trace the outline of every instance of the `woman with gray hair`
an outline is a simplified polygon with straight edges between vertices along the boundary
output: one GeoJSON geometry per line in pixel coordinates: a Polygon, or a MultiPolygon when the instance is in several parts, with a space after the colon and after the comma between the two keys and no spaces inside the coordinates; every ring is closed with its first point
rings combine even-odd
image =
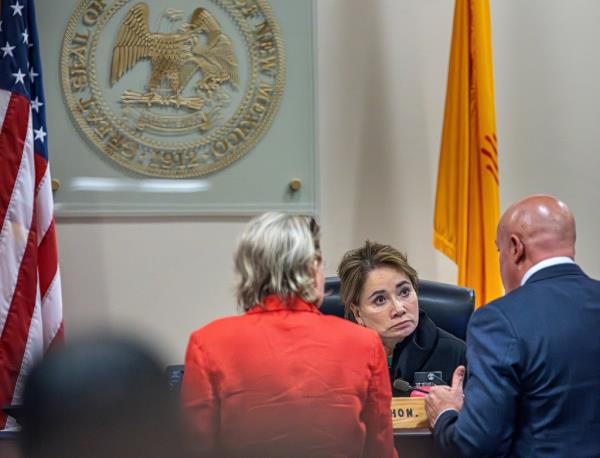
{"type": "Polygon", "coordinates": [[[188,345],[182,389],[184,408],[191,422],[199,450],[208,456],[237,457],[267,456],[272,457],[332,457],[395,457],[390,410],[391,392],[383,348],[376,334],[339,318],[321,315],[318,309],[323,299],[324,278],[318,228],[313,218],[277,213],[266,213],[250,222],[240,239],[235,256],[238,304],[244,309],[244,315],[217,320],[193,332],[188,345]],[[345,357],[351,350],[352,358],[345,357]]]}

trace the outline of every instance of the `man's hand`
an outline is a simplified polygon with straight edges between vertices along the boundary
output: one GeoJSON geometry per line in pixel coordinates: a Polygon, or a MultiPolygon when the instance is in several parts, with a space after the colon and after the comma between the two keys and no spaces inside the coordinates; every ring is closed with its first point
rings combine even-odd
{"type": "Polygon", "coordinates": [[[432,429],[439,414],[446,409],[453,409],[460,411],[464,400],[463,389],[463,382],[465,374],[465,366],[458,366],[454,372],[451,387],[443,386],[434,386],[430,388],[429,393],[425,398],[425,407],[431,427],[432,429]]]}

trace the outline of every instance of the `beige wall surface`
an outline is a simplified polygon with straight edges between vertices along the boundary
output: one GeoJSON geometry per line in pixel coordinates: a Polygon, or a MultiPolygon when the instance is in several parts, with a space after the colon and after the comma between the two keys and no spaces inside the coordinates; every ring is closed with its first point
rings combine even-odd
{"type": "MultiPolygon", "coordinates": [[[[406,251],[423,278],[454,282],[455,267],[431,246],[432,217],[453,10],[452,0],[317,0],[318,113],[320,172],[320,215],[328,274],[333,274],[341,254],[368,238],[390,243],[406,251]]],[[[597,145],[600,122],[600,29],[600,3],[595,0],[528,0],[491,0],[494,48],[498,133],[500,147],[501,207],[526,194],[537,192],[554,193],[563,198],[575,212],[578,223],[578,262],[592,275],[600,277],[600,241],[596,235],[600,214],[597,209],[600,162],[597,145]]],[[[169,362],[181,362],[189,332],[213,319],[236,313],[232,290],[232,254],[237,236],[247,219],[241,218],[183,218],[58,220],[58,231],[66,332],[72,336],[98,326],[130,330],[154,343],[169,362]]]]}

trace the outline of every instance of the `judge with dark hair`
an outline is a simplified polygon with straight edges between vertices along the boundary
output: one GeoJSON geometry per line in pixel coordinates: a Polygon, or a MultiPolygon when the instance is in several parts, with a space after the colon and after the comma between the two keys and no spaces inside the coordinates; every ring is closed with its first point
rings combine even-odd
{"type": "MultiPolygon", "coordinates": [[[[465,345],[463,341],[436,326],[424,311],[419,309],[418,292],[418,278],[416,270],[408,263],[407,257],[390,245],[367,241],[363,246],[349,251],[344,256],[338,267],[338,273],[340,280],[340,296],[345,305],[346,315],[352,317],[361,325],[374,330],[379,334],[386,353],[391,380],[402,379],[410,385],[415,385],[415,372],[441,372],[441,380],[449,384],[456,366],[465,365],[465,345]]],[[[394,389],[393,396],[403,396],[407,393],[394,389]]]]}

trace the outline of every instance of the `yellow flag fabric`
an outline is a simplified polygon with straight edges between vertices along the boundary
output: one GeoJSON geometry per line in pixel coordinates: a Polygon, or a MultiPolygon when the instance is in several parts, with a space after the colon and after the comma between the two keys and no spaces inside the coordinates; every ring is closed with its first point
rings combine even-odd
{"type": "Polygon", "coordinates": [[[499,177],[495,114],[490,14],[488,0],[456,0],[449,67],[443,130],[440,152],[434,220],[433,245],[458,265],[458,285],[474,288],[477,307],[503,295],[495,239],[496,228],[499,218],[499,177]]]}

